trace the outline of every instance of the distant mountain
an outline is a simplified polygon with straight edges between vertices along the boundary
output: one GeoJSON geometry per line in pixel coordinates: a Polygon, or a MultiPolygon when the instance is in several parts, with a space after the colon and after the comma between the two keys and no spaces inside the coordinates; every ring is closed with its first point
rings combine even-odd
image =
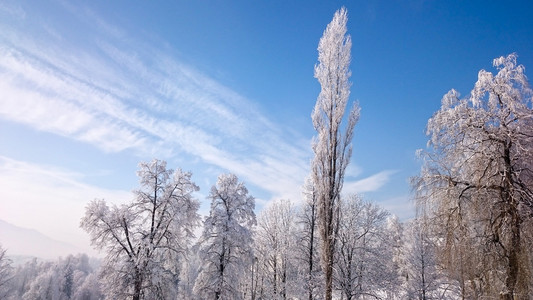
{"type": "Polygon", "coordinates": [[[0,243],[4,249],[7,249],[7,256],[30,256],[45,259],[55,259],[60,256],[64,257],[70,254],[76,254],[82,252],[80,249],[67,243],[55,240],[35,230],[19,227],[4,221],[0,219],[0,243]]]}

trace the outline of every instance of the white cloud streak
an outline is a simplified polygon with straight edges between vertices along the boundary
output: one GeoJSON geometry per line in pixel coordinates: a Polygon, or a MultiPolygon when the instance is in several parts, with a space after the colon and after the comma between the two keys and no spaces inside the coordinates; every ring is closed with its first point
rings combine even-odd
{"type": "MultiPolygon", "coordinates": [[[[169,52],[129,35],[126,31],[106,22],[90,9],[81,9],[65,3],[58,10],[73,16],[72,21],[78,23],[65,25],[30,17],[37,12],[25,11],[19,7],[10,16],[16,20],[12,23],[0,21],[0,118],[24,124],[30,127],[88,143],[107,152],[119,152],[130,149],[142,156],[170,157],[185,153],[207,165],[234,172],[244,180],[270,193],[273,198],[300,199],[300,187],[308,171],[311,154],[309,142],[299,136],[289,135],[288,131],[269,121],[253,103],[229,88],[176,59],[169,52]],[[84,36],[76,42],[71,42],[69,36],[84,36]],[[78,28],[76,32],[71,32],[71,28],[78,28]]],[[[384,171],[363,180],[345,183],[345,191],[354,192],[375,191],[386,183],[393,171],[384,171]]],[[[361,172],[355,168],[350,171],[354,175],[361,172]]]]}
{"type": "Polygon", "coordinates": [[[212,79],[185,65],[155,47],[130,38],[124,38],[125,32],[105,22],[89,10],[66,7],[84,23],[98,24],[87,36],[96,36],[83,47],[67,42],[65,29],[56,27],[52,24],[31,23],[27,18],[20,22],[34,30],[26,30],[1,23],[0,64],[0,87],[1,93],[0,114],[2,118],[66,137],[86,142],[107,152],[119,152],[131,148],[142,156],[164,156],[188,153],[204,162],[238,174],[246,180],[278,197],[290,195],[305,175],[309,153],[306,144],[296,145],[286,141],[294,137],[280,137],[281,129],[268,121],[250,101],[212,79]]]}
{"type": "Polygon", "coordinates": [[[343,193],[348,194],[361,194],[367,192],[377,191],[388,182],[390,177],[398,171],[392,170],[386,170],[373,175],[363,179],[354,181],[345,181],[343,188],[343,193]]]}

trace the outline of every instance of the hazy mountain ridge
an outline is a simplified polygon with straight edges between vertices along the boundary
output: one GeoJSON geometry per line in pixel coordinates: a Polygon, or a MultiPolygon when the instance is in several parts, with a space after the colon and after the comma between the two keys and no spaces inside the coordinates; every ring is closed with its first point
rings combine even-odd
{"type": "Polygon", "coordinates": [[[7,255],[12,256],[25,256],[36,257],[46,259],[55,259],[61,256],[66,256],[70,254],[76,254],[82,252],[79,248],[65,242],[55,240],[45,235],[34,229],[25,228],[14,225],[0,219],[0,243],[4,249],[7,249],[7,255]]]}

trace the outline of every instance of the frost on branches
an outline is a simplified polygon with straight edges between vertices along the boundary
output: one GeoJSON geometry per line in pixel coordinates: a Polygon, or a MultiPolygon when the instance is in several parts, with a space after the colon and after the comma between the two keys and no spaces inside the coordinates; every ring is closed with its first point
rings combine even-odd
{"type": "Polygon", "coordinates": [[[490,296],[504,299],[523,298],[533,294],[531,276],[533,271],[531,253],[531,237],[533,209],[533,123],[532,94],[522,65],[517,65],[515,54],[493,60],[498,71],[496,75],[482,69],[470,96],[461,99],[456,91],[452,90],[442,98],[442,108],[428,121],[427,132],[430,138],[428,152],[422,154],[424,164],[421,175],[414,182],[419,203],[432,210],[438,234],[444,239],[440,246],[442,259],[450,272],[460,283],[465,298],[476,298],[490,296]]]}
{"type": "Polygon", "coordinates": [[[6,250],[0,244],[0,299],[5,299],[10,293],[10,282],[13,276],[12,271],[11,260],[6,257],[6,250]]]}
{"type": "Polygon", "coordinates": [[[199,223],[198,207],[199,203],[191,194],[199,189],[191,180],[191,173],[178,170],[174,171],[166,168],[166,162],[157,160],[147,163],[140,163],[139,175],[141,188],[134,192],[135,198],[131,203],[118,206],[108,206],[104,200],[94,200],[87,206],[85,215],[82,219],[80,226],[90,234],[92,246],[107,253],[101,272],[103,289],[107,297],[114,299],[167,299],[176,297],[180,271],[180,259],[193,235],[193,230],[199,223]]]}
{"type": "Polygon", "coordinates": [[[389,231],[385,226],[389,213],[378,206],[369,202],[365,202],[359,197],[352,195],[342,199],[336,250],[334,277],[335,284],[341,291],[344,299],[350,300],[368,297],[378,299],[383,290],[392,290],[397,284],[396,280],[397,276],[395,270],[392,266],[392,248],[389,244],[389,231]]]}
{"type": "Polygon", "coordinates": [[[194,290],[199,299],[243,299],[242,286],[245,274],[252,262],[252,246],[253,242],[251,228],[257,223],[254,211],[255,201],[253,197],[248,195],[248,191],[242,182],[239,182],[237,176],[230,174],[223,174],[218,177],[217,184],[212,187],[209,197],[212,201],[209,215],[204,222],[204,229],[200,241],[200,255],[202,259],[202,263],[199,276],[195,284],[194,290]]]}
{"type": "Polygon", "coordinates": [[[318,63],[315,67],[315,76],[322,87],[312,114],[312,119],[317,135],[313,142],[314,158],[312,162],[312,168],[313,184],[316,190],[318,202],[318,222],[321,241],[322,264],[325,276],[326,300],[331,300],[335,244],[337,228],[336,222],[337,218],[340,194],[343,184],[345,169],[351,158],[351,143],[354,127],[359,117],[359,107],[356,103],[349,113],[347,122],[342,133],[342,123],[350,92],[350,85],[349,78],[351,74],[349,67],[351,56],[351,39],[347,32],[347,12],[345,8],[341,8],[334,15],[333,19],[324,32],[318,47],[318,63]]]}
{"type": "Polygon", "coordinates": [[[300,265],[301,271],[304,276],[303,285],[306,290],[306,299],[311,300],[319,298],[324,294],[322,272],[319,263],[320,260],[318,246],[319,244],[317,231],[318,225],[317,226],[318,203],[317,194],[313,184],[313,179],[309,176],[305,182],[302,193],[304,200],[302,204],[297,218],[300,229],[297,246],[298,256],[300,256],[303,263],[300,265]]]}
{"type": "Polygon", "coordinates": [[[103,299],[98,282],[97,275],[93,270],[89,257],[85,254],[79,254],[75,256],[70,255],[65,258],[60,258],[56,261],[45,261],[37,262],[36,258],[17,267],[12,286],[13,291],[11,297],[1,297],[1,299],[24,300],[47,299],[55,299],[62,300],[66,299],[81,300],[92,300],[103,299]]]}
{"type": "Polygon", "coordinates": [[[251,295],[252,299],[290,299],[297,296],[305,294],[304,282],[299,281],[298,270],[297,251],[295,251],[297,244],[296,235],[300,232],[297,232],[296,213],[293,204],[287,200],[276,200],[271,203],[261,211],[258,217],[258,224],[254,241],[256,262],[255,279],[255,286],[251,284],[251,295]]]}

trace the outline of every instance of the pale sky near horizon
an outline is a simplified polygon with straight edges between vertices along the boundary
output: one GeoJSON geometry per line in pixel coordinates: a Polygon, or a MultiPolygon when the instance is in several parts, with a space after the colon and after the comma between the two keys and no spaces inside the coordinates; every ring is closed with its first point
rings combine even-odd
{"type": "Polygon", "coordinates": [[[480,69],[494,70],[491,63],[494,58],[514,52],[529,74],[533,64],[533,6],[529,1],[200,1],[13,1],[0,1],[0,219],[18,226],[36,229],[51,237],[89,250],[88,236],[78,227],[85,205],[94,198],[103,198],[113,203],[124,203],[132,198],[131,191],[137,187],[137,163],[155,158],[167,160],[169,167],[193,171],[193,179],[201,188],[197,196],[202,202],[202,213],[206,214],[209,204],[206,197],[220,172],[236,173],[257,199],[257,211],[274,198],[299,201],[312,156],[311,143],[314,132],[310,118],[320,87],[313,75],[319,38],[336,10],[344,5],[348,10],[348,31],[352,38],[352,78],[351,101],[360,101],[361,118],[355,129],[353,158],[346,175],[345,192],[358,193],[406,220],[415,214],[410,199],[409,177],[416,175],[420,166],[415,156],[416,149],[426,147],[424,131],[427,120],[440,106],[440,98],[453,87],[468,96],[480,69]]]}

